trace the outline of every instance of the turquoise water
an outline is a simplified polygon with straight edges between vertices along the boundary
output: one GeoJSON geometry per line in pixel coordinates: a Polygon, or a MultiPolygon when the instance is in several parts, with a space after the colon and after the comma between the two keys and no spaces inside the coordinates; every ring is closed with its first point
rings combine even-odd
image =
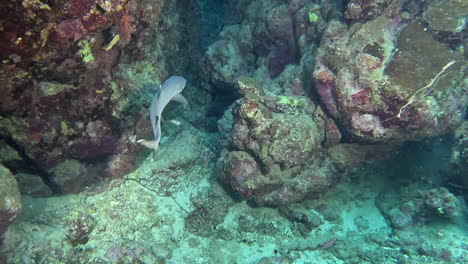
{"type": "Polygon", "coordinates": [[[0,263],[130,263],[213,264],[432,263],[468,263],[467,197],[468,193],[467,146],[466,24],[468,5],[459,0],[431,1],[307,1],[303,0],[171,1],[7,1],[0,4],[0,49],[3,65],[0,71],[0,263]],[[174,84],[163,82],[172,76],[184,76],[174,84]]]}

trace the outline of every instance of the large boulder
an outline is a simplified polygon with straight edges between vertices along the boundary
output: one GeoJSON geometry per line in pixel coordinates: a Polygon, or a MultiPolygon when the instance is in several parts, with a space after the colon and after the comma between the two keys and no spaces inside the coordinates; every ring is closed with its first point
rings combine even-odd
{"type": "MultiPolygon", "coordinates": [[[[224,92],[235,92],[237,79],[243,75],[254,76],[266,82],[271,80],[286,79],[291,76],[291,71],[287,68],[307,68],[313,61],[311,54],[316,48],[315,42],[319,42],[320,36],[326,25],[326,21],[335,15],[329,14],[329,3],[317,4],[312,1],[299,0],[283,1],[257,0],[253,1],[235,1],[231,3],[236,15],[221,31],[217,40],[208,47],[201,61],[200,66],[202,73],[202,77],[206,82],[205,88],[224,92]]],[[[266,89],[275,88],[269,85],[266,89]]]]}
{"type": "MultiPolygon", "coordinates": [[[[375,15],[361,19],[370,21],[349,25],[337,21],[331,22],[323,35],[318,53],[314,74],[316,92],[320,95],[321,101],[333,118],[355,139],[366,142],[379,142],[417,140],[427,137],[440,135],[449,132],[458,126],[464,118],[467,104],[467,87],[464,77],[464,56],[461,50],[463,43],[458,37],[461,33],[449,30],[463,30],[463,26],[456,29],[448,26],[453,19],[445,23],[436,18],[441,15],[437,10],[445,8],[460,20],[464,17],[463,12],[455,12],[456,6],[462,10],[466,10],[466,4],[461,1],[453,1],[435,2],[430,5],[437,5],[436,9],[429,7],[423,17],[426,22],[422,22],[407,6],[403,6],[403,1],[394,1],[390,4],[383,1],[375,15]]],[[[348,6],[348,12],[353,4],[369,1],[352,1],[348,6]]]]}
{"type": "Polygon", "coordinates": [[[19,214],[21,210],[21,197],[17,182],[14,177],[9,170],[0,164],[0,245],[2,244],[4,237],[8,227],[16,218],[19,214]]]}
{"type": "MultiPolygon", "coordinates": [[[[227,136],[229,143],[223,152],[218,162],[219,175],[223,182],[227,183],[245,199],[251,199],[260,204],[276,205],[293,203],[311,195],[324,192],[334,184],[339,177],[342,166],[338,165],[328,157],[327,150],[322,146],[326,144],[328,130],[334,125],[327,125],[328,122],[334,123],[318,111],[314,114],[316,107],[306,96],[277,96],[264,93],[262,88],[251,78],[241,77],[239,81],[239,90],[244,97],[235,104],[232,111],[233,118],[226,118],[221,122],[231,122],[232,130],[227,136]]],[[[339,135],[333,134],[337,139],[328,142],[339,142],[339,135]]],[[[222,123],[221,128],[227,126],[222,123]]]]}

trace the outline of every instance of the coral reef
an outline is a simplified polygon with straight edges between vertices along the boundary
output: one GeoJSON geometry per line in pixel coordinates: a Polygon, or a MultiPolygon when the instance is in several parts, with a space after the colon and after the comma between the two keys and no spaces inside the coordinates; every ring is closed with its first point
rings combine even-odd
{"type": "Polygon", "coordinates": [[[0,103],[0,263],[262,263],[397,263],[424,264],[467,263],[468,167],[466,59],[466,32],[467,4],[461,0],[349,0],[238,0],[234,1],[198,0],[171,1],[165,0],[27,0],[0,2],[0,103]],[[146,109],[160,82],[172,74],[187,78],[188,109],[168,104],[158,157],[152,161],[135,141],[152,136],[146,109]]]}
{"type": "Polygon", "coordinates": [[[402,230],[408,230],[418,225],[436,220],[437,217],[441,217],[455,219],[455,218],[464,214],[463,207],[459,202],[457,198],[445,188],[421,189],[418,186],[415,185],[408,187],[408,193],[400,199],[393,199],[395,201],[393,204],[388,201],[392,201],[391,197],[385,195],[381,197],[378,205],[388,218],[392,224],[394,228],[402,230]]]}
{"type": "MultiPolygon", "coordinates": [[[[460,45],[452,47],[438,40],[443,36],[427,27],[408,14],[403,15],[402,1],[394,1],[390,4],[380,6],[385,9],[376,13],[379,15],[364,23],[355,23],[350,26],[338,21],[331,22],[323,35],[317,57],[314,74],[317,92],[329,112],[337,122],[357,139],[368,142],[379,142],[417,140],[427,137],[440,135],[449,132],[458,126],[463,118],[467,101],[464,80],[465,69],[463,55],[456,51],[460,45]]],[[[425,14],[426,22],[435,19],[428,10],[425,14]]],[[[351,1],[348,6],[355,5],[357,1],[351,1]]],[[[447,1],[455,5],[455,1],[447,1]]],[[[458,2],[461,9],[463,4],[458,2]]]]}
{"type": "MultiPolygon", "coordinates": [[[[136,126],[146,119],[145,105],[150,99],[145,96],[149,91],[142,90],[144,85],[158,83],[171,72],[185,68],[190,60],[183,54],[193,51],[193,47],[198,47],[197,42],[174,48],[173,44],[196,34],[196,23],[191,24],[190,34],[187,29],[188,25],[179,21],[189,21],[190,18],[175,16],[177,6],[170,1],[69,0],[65,1],[24,1],[22,6],[10,1],[1,2],[0,54],[3,66],[0,72],[0,137],[18,153],[22,162],[12,162],[5,164],[15,171],[40,174],[50,178],[50,183],[61,182],[55,187],[54,192],[79,192],[86,179],[77,179],[85,175],[89,178],[98,177],[118,177],[132,170],[144,157],[145,149],[135,146],[132,137],[145,137],[134,133],[146,133],[146,129],[135,130],[136,126]],[[64,174],[54,175],[61,168],[55,168],[67,160],[76,160],[85,171],[69,172],[77,176],[73,185],[64,174]],[[148,65],[144,72],[150,77],[141,78],[139,65],[148,65]],[[179,59],[166,60],[174,54],[178,54],[179,59]],[[159,51],[158,56],[150,56],[155,50],[159,51]],[[68,187],[64,187],[65,182],[69,182],[68,187]],[[134,73],[127,74],[128,69],[134,73]]],[[[196,3],[189,3],[183,8],[196,10],[196,3]]]]}
{"type": "Polygon", "coordinates": [[[329,15],[327,11],[328,4],[320,5],[310,1],[295,0],[284,3],[280,1],[257,0],[246,3],[237,3],[234,8],[240,14],[241,21],[226,26],[221,32],[217,40],[209,46],[200,63],[202,75],[206,82],[205,88],[210,90],[235,92],[238,78],[245,75],[249,76],[256,75],[257,79],[266,82],[280,78],[289,79],[294,75],[287,71],[288,66],[297,67],[293,71],[307,70],[300,67],[309,67],[313,60],[312,55],[316,47],[313,43],[318,41],[326,25],[326,21],[337,15],[329,15]]]}
{"type": "Polygon", "coordinates": [[[347,5],[345,13],[345,17],[349,19],[360,21],[366,21],[371,20],[375,18],[383,12],[388,5],[392,3],[392,0],[379,0],[375,1],[363,0],[351,0],[347,5]]]}
{"type": "MultiPolygon", "coordinates": [[[[370,154],[379,152],[378,148],[370,150],[357,145],[338,149],[333,148],[339,141],[335,124],[306,97],[302,96],[276,96],[266,92],[252,78],[242,77],[238,80],[239,92],[244,96],[241,100],[237,101],[232,109],[232,119],[227,115],[220,122],[220,127],[232,127],[231,132],[225,135],[229,143],[223,151],[218,161],[219,177],[228,184],[245,199],[253,199],[257,204],[275,205],[290,204],[311,196],[321,194],[334,185],[342,174],[346,170],[352,165],[367,160],[377,159],[378,155],[370,154]]],[[[388,154],[388,145],[385,150],[388,154]]]]}

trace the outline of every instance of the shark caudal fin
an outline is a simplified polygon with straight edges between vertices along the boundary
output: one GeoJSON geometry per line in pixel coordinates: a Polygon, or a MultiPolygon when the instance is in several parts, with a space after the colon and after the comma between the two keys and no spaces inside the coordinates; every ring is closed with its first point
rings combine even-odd
{"type": "Polygon", "coordinates": [[[158,149],[159,145],[159,140],[147,140],[141,139],[136,142],[146,147],[154,150],[153,154],[152,155],[152,159],[150,160],[154,161],[155,155],[158,149]]]}

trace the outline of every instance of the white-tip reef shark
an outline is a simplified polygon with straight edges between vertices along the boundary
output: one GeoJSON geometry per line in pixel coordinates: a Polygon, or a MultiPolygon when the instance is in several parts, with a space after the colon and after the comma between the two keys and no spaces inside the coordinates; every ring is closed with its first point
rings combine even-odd
{"type": "Polygon", "coordinates": [[[171,76],[157,90],[149,108],[151,125],[153,130],[154,140],[147,140],[141,139],[136,141],[146,147],[154,150],[152,160],[154,160],[159,144],[161,137],[161,116],[162,112],[168,103],[172,100],[179,102],[187,106],[188,101],[180,94],[185,87],[186,83],[186,79],[182,77],[178,76],[171,76]]]}

